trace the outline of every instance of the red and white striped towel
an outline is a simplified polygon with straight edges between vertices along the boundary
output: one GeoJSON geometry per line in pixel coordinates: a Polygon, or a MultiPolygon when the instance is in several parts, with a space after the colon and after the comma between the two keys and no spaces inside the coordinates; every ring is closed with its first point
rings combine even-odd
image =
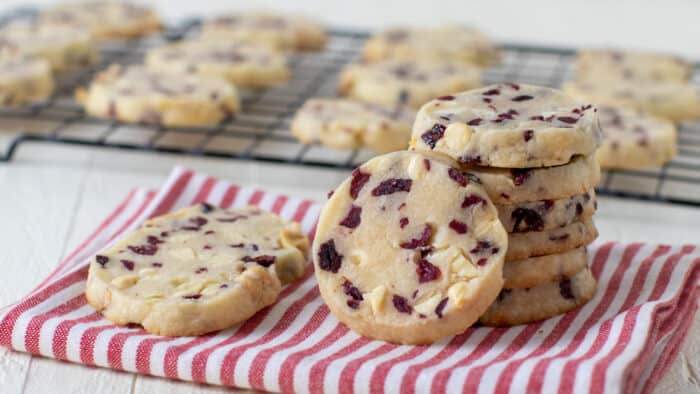
{"type": "Polygon", "coordinates": [[[203,200],[226,207],[254,204],[300,222],[304,231],[312,234],[322,204],[232,184],[184,169],[176,169],[160,192],[134,190],[82,245],[30,294],[19,302],[4,309],[0,318],[0,344],[13,349],[63,360],[184,380],[278,392],[500,392],[578,392],[583,393],[650,392],[676,356],[695,316],[700,288],[700,255],[694,246],[678,246],[605,243],[590,247],[592,271],[600,282],[596,298],[577,311],[539,323],[509,328],[471,328],[465,333],[428,346],[400,346],[363,338],[350,331],[333,317],[320,298],[310,265],[302,281],[286,287],[277,303],[234,329],[201,337],[168,338],[150,335],[138,328],[121,327],[110,323],[88,305],[83,294],[89,257],[148,218],[203,200]]]}

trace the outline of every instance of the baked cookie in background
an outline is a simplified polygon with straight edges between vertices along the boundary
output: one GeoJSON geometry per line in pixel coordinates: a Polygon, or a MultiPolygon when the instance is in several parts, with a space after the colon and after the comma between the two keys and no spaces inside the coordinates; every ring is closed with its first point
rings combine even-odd
{"type": "Polygon", "coordinates": [[[429,28],[393,28],[373,35],[366,43],[362,51],[362,55],[365,60],[371,62],[376,62],[390,59],[404,61],[434,61],[457,62],[476,65],[482,67],[492,65],[498,62],[500,58],[500,53],[496,46],[487,36],[474,28],[454,25],[448,25],[443,27],[429,28]]]}
{"type": "Polygon", "coordinates": [[[391,60],[374,63],[357,63],[346,66],[339,76],[338,91],[340,95],[387,106],[407,106],[413,108],[418,108],[426,102],[436,97],[475,88],[481,85],[481,70],[473,66],[451,62],[435,62],[391,60]]]}
{"type": "Polygon", "coordinates": [[[692,64],[676,56],[660,53],[610,49],[584,49],[577,52],[575,66],[577,79],[585,80],[590,79],[623,79],[643,81],[653,81],[660,82],[665,81],[684,82],[689,80],[692,73],[692,64]]]}
{"type": "Polygon", "coordinates": [[[138,229],[91,259],[85,292],[88,302],[112,322],[122,325],[134,323],[141,324],[148,333],[169,336],[199,335],[228,328],[247,319],[263,308],[275,302],[283,285],[301,278],[307,266],[308,241],[298,224],[283,220],[273,214],[254,207],[226,210],[205,203],[182,209],[176,212],[148,220],[138,229]]]}
{"type": "Polygon", "coordinates": [[[325,146],[343,149],[367,148],[382,153],[405,149],[407,147],[414,115],[413,111],[403,108],[392,109],[380,105],[342,98],[314,98],[305,102],[303,106],[297,111],[290,125],[291,132],[299,141],[305,144],[319,142],[325,146]]]}
{"type": "Polygon", "coordinates": [[[186,74],[190,73],[207,76],[221,77],[239,87],[256,88],[264,88],[284,84],[290,79],[290,72],[286,57],[282,54],[265,47],[242,43],[222,41],[196,39],[178,42],[168,45],[151,49],[146,54],[144,62],[149,69],[155,72],[186,74]]]}
{"type": "Polygon", "coordinates": [[[53,92],[55,85],[50,63],[45,59],[36,57],[21,55],[0,56],[0,107],[13,107],[25,105],[48,99],[53,92]]]}
{"type": "Polygon", "coordinates": [[[153,72],[142,66],[130,66],[112,65],[108,69],[97,74],[88,87],[79,89],[76,93],[76,97],[83,105],[87,113],[96,117],[139,123],[168,126],[206,126],[215,125],[239,110],[240,102],[236,88],[222,78],[192,74],[174,74],[153,72]]]}
{"type": "Polygon", "coordinates": [[[52,24],[83,28],[89,31],[93,38],[100,39],[118,39],[139,38],[160,30],[161,26],[160,18],[152,9],[126,1],[108,0],[90,0],[79,2],[65,2],[39,12],[39,22],[47,24],[52,24]]]}

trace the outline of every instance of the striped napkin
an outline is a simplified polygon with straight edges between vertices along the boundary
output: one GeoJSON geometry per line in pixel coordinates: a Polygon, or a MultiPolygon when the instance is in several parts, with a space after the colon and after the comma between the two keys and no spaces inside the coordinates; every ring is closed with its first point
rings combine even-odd
{"type": "Polygon", "coordinates": [[[88,305],[83,294],[87,272],[87,259],[147,219],[203,200],[226,207],[253,204],[299,222],[311,236],[322,204],[240,186],[177,167],[160,191],[134,190],[84,242],[24,299],[2,310],[0,318],[0,344],[16,350],[73,362],[184,380],[278,392],[432,392],[445,393],[468,392],[578,392],[583,393],[650,392],[674,360],[695,316],[700,290],[700,255],[694,246],[601,243],[590,247],[592,271],[599,281],[598,295],[581,309],[543,322],[510,328],[477,327],[429,346],[399,346],[357,336],[333,317],[320,298],[310,265],[303,279],[285,289],[277,303],[265,309],[236,328],[200,337],[167,338],[151,335],[136,327],[121,327],[110,323],[88,305]]]}

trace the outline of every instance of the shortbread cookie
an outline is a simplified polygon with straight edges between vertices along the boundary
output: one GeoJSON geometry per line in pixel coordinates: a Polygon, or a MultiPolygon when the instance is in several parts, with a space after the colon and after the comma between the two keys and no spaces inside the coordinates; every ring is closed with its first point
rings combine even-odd
{"type": "Polygon", "coordinates": [[[395,28],[376,34],[367,41],[363,50],[363,58],[371,62],[391,59],[407,61],[411,60],[436,61],[454,61],[482,66],[486,66],[498,62],[500,55],[498,50],[490,40],[481,32],[473,28],[461,26],[452,25],[443,27],[418,29],[414,28],[395,28]]]}
{"type": "Polygon", "coordinates": [[[598,232],[591,216],[563,227],[555,229],[540,231],[534,231],[508,234],[508,250],[505,258],[507,262],[533,257],[557,254],[590,244],[597,238],[598,232]]]}
{"type": "Polygon", "coordinates": [[[265,45],[272,48],[282,50],[319,50],[326,46],[327,36],[323,27],[314,21],[298,15],[285,15],[268,12],[262,12],[258,11],[231,15],[220,16],[203,24],[201,35],[206,39],[219,40],[223,39],[238,42],[245,42],[265,45]]]}
{"type": "Polygon", "coordinates": [[[313,249],[315,271],[322,297],[336,317],[355,331],[365,336],[397,343],[412,344],[430,343],[443,337],[462,332],[476,320],[496,297],[502,286],[502,267],[507,235],[498,219],[496,210],[479,184],[457,170],[450,161],[403,150],[376,157],[358,168],[334,192],[321,213],[313,249]]]}
{"type": "Polygon", "coordinates": [[[291,132],[303,143],[319,142],[324,145],[335,148],[350,149],[366,147],[378,152],[388,152],[405,149],[408,143],[414,112],[402,108],[390,109],[377,104],[367,103],[350,99],[336,98],[315,98],[307,101],[297,112],[291,124],[291,132]]]}
{"type": "Polygon", "coordinates": [[[0,30],[0,56],[12,56],[18,54],[25,54],[42,58],[49,62],[53,70],[59,72],[95,64],[99,59],[99,53],[92,41],[89,33],[85,30],[65,25],[52,25],[40,24],[13,24],[0,30]]]}
{"type": "Polygon", "coordinates": [[[389,106],[406,105],[413,108],[417,108],[436,97],[475,88],[481,84],[481,71],[473,66],[456,63],[439,63],[415,61],[402,61],[388,60],[376,63],[358,63],[347,66],[341,74],[338,86],[338,90],[340,94],[361,100],[389,106]]]}
{"type": "Polygon", "coordinates": [[[20,55],[15,56],[0,57],[0,107],[9,107],[25,105],[38,101],[44,100],[50,97],[54,89],[54,81],[50,65],[46,60],[39,58],[20,55]]]}
{"type": "Polygon", "coordinates": [[[556,254],[547,255],[520,260],[508,261],[504,264],[503,273],[505,282],[503,288],[512,289],[529,288],[543,284],[560,280],[561,278],[573,276],[574,275],[588,266],[588,255],[585,247],[580,247],[575,249],[556,254]]]}
{"type": "Polygon", "coordinates": [[[88,0],[90,1],[64,3],[41,12],[40,19],[42,23],[84,28],[89,31],[93,38],[104,39],[133,38],[144,36],[156,31],[160,30],[161,24],[160,19],[154,11],[143,6],[123,1],[107,0],[88,0]]]}
{"type": "Polygon", "coordinates": [[[98,117],[156,125],[177,126],[214,125],[238,111],[240,104],[236,88],[223,79],[215,77],[192,74],[181,75],[149,71],[143,66],[128,66],[113,65],[95,77],[88,88],[78,90],[77,96],[89,114],[98,117]]]}
{"type": "Polygon", "coordinates": [[[283,54],[265,47],[226,41],[218,41],[197,39],[173,44],[153,49],[147,53],[145,61],[148,68],[156,72],[171,73],[194,73],[202,75],[220,77],[225,79],[239,87],[261,88],[284,84],[290,79],[290,73],[286,58],[283,54]]]}
{"type": "Polygon", "coordinates": [[[629,108],[649,113],[677,123],[700,118],[700,92],[691,82],[619,80],[612,83],[604,78],[573,81],[565,83],[563,87],[564,91],[579,99],[594,102],[599,105],[603,105],[629,108]]]}
{"type": "Polygon", "coordinates": [[[529,323],[553,317],[575,309],[591,300],[595,295],[597,284],[590,270],[586,268],[575,275],[553,282],[525,289],[503,289],[495,302],[480,319],[481,323],[488,326],[510,326],[529,323]]]}
{"type": "Polygon", "coordinates": [[[589,217],[595,213],[596,208],[595,192],[593,188],[584,193],[565,198],[505,205],[496,205],[500,219],[507,232],[541,231],[563,227],[583,218],[589,217]]]}
{"type": "Polygon", "coordinates": [[[261,309],[275,302],[283,285],[301,277],[305,271],[308,242],[298,223],[287,222],[272,214],[254,207],[226,210],[207,204],[202,204],[149,220],[139,229],[128,235],[115,245],[95,256],[90,263],[86,292],[87,301],[112,322],[123,325],[133,323],[141,324],[146,331],[157,335],[176,336],[198,335],[227,328],[247,319],[261,309]]]}
{"type": "Polygon", "coordinates": [[[578,52],[576,63],[576,75],[578,79],[599,79],[616,80],[623,79],[647,81],[672,81],[681,82],[689,80],[692,70],[691,64],[676,56],[660,53],[607,49],[587,49],[578,52]]]}
{"type": "Polygon", "coordinates": [[[462,163],[494,167],[515,168],[540,167],[566,164],[576,155],[590,155],[599,146],[601,138],[595,108],[589,104],[579,103],[558,90],[544,87],[506,83],[457,94],[440,97],[424,105],[417,114],[410,145],[417,150],[443,153],[462,163]]]}
{"type": "Polygon", "coordinates": [[[673,159],[677,153],[676,140],[676,128],[674,124],[666,120],[636,111],[604,106],[599,108],[599,118],[604,137],[603,143],[597,152],[598,160],[602,168],[639,168],[657,166],[661,165],[673,159]]]}

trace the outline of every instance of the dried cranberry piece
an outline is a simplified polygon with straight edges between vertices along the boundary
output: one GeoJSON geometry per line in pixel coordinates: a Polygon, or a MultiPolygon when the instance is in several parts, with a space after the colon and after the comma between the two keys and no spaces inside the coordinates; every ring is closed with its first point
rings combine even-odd
{"type": "Polygon", "coordinates": [[[556,119],[564,123],[573,124],[578,122],[578,119],[573,117],[565,116],[560,116],[556,119]]]}
{"type": "Polygon", "coordinates": [[[352,178],[349,193],[352,199],[356,199],[359,193],[364,186],[370,179],[370,174],[364,173],[358,168],[352,172],[352,178]]]}
{"type": "Polygon", "coordinates": [[[563,298],[568,299],[575,299],[575,297],[573,293],[571,281],[569,278],[564,278],[560,280],[559,285],[560,293],[563,298]]]}
{"type": "Polygon", "coordinates": [[[334,190],[330,190],[327,194],[327,198],[329,199],[333,196],[334,192],[334,190]]]}
{"type": "Polygon", "coordinates": [[[200,204],[200,209],[202,213],[208,213],[214,210],[215,209],[213,205],[212,205],[208,203],[204,202],[200,204]]]}
{"type": "Polygon", "coordinates": [[[544,228],[544,223],[543,219],[540,214],[535,211],[531,209],[519,207],[512,211],[511,217],[514,222],[514,231],[542,231],[544,228]],[[522,223],[525,226],[521,226],[522,223]]]}
{"type": "Polygon", "coordinates": [[[147,243],[151,245],[155,245],[165,242],[156,237],[151,235],[150,235],[148,236],[147,237],[147,243]]]}
{"type": "Polygon", "coordinates": [[[426,170],[429,171],[431,170],[431,163],[429,159],[424,159],[423,162],[426,170]]]}
{"type": "Polygon", "coordinates": [[[487,264],[488,260],[487,258],[481,258],[475,263],[479,266],[483,266],[487,264]]]}
{"type": "Polygon", "coordinates": [[[463,187],[467,186],[468,182],[468,180],[462,172],[456,168],[452,167],[448,167],[448,173],[449,177],[461,186],[463,187]]]}
{"type": "Polygon", "coordinates": [[[511,173],[513,177],[513,181],[514,185],[519,186],[521,185],[530,177],[532,173],[532,169],[511,169],[511,173]]]}
{"type": "Polygon", "coordinates": [[[212,249],[213,248],[212,246],[207,244],[208,245],[204,245],[203,248],[203,249],[208,250],[212,249]]]}
{"type": "Polygon", "coordinates": [[[473,205],[479,204],[486,205],[486,200],[480,196],[473,194],[472,194],[465,197],[461,205],[462,208],[467,208],[472,206],[473,205]]]}
{"type": "Polygon", "coordinates": [[[524,141],[527,142],[531,140],[533,138],[534,134],[534,130],[529,129],[524,131],[523,134],[524,141]]]}
{"type": "Polygon", "coordinates": [[[215,233],[215,231],[211,230],[209,230],[203,233],[206,235],[210,235],[215,233]]]}
{"type": "Polygon", "coordinates": [[[511,294],[512,290],[513,289],[502,289],[497,298],[497,302],[501,302],[503,301],[511,294]]]}
{"type": "Polygon", "coordinates": [[[350,228],[356,228],[361,222],[361,216],[362,208],[351,204],[351,208],[347,215],[340,223],[340,225],[350,228]]]}
{"type": "Polygon", "coordinates": [[[543,205],[543,206],[545,210],[549,210],[553,207],[554,203],[554,201],[550,200],[544,200],[543,205]]]}
{"type": "Polygon", "coordinates": [[[488,96],[494,95],[498,95],[500,94],[500,90],[498,89],[491,89],[481,94],[488,96]]]}
{"type": "Polygon", "coordinates": [[[576,206],[576,214],[577,216],[581,216],[583,212],[583,207],[581,203],[577,203],[576,206]]]}
{"type": "Polygon", "coordinates": [[[419,238],[415,238],[405,242],[400,243],[400,247],[404,249],[418,249],[416,248],[427,246],[432,235],[432,229],[430,225],[426,224],[419,238]]]}
{"type": "Polygon", "coordinates": [[[379,196],[391,194],[398,192],[410,192],[412,184],[412,180],[403,178],[392,178],[383,181],[376,187],[372,191],[372,196],[379,196]]]}
{"type": "Polygon", "coordinates": [[[235,248],[242,248],[246,245],[244,243],[241,243],[237,244],[233,244],[229,245],[230,247],[235,248]]]}
{"type": "Polygon", "coordinates": [[[129,249],[133,252],[140,255],[153,255],[157,253],[158,249],[159,248],[155,245],[150,244],[146,245],[136,246],[128,246],[129,249]]]}
{"type": "Polygon", "coordinates": [[[341,266],[343,256],[338,253],[335,247],[334,241],[335,240],[331,239],[320,246],[318,254],[319,260],[319,266],[321,269],[335,273],[337,273],[341,266]]]}
{"type": "Polygon", "coordinates": [[[439,140],[443,138],[445,130],[446,130],[446,126],[437,123],[432,126],[432,128],[421,135],[421,139],[432,149],[434,149],[436,144],[439,140]]]}
{"type": "Polygon", "coordinates": [[[436,280],[440,277],[441,271],[439,268],[428,261],[424,259],[420,259],[417,264],[416,272],[419,278],[419,283],[424,283],[436,280]]]}
{"type": "Polygon", "coordinates": [[[244,256],[242,259],[243,262],[254,262],[262,266],[267,268],[268,267],[275,263],[276,257],[274,256],[266,255],[263,255],[254,257],[248,256],[244,256]]]}
{"type": "Polygon", "coordinates": [[[394,306],[399,312],[407,314],[411,314],[412,312],[412,308],[408,303],[407,299],[401,296],[397,295],[393,295],[392,300],[392,302],[394,306]]]}
{"type": "Polygon", "coordinates": [[[409,219],[405,217],[402,217],[400,220],[400,228],[404,228],[405,226],[409,224],[409,219]]]}
{"type": "Polygon", "coordinates": [[[470,253],[475,254],[480,254],[490,249],[492,254],[493,254],[497,253],[499,249],[491,244],[491,242],[482,240],[477,242],[477,244],[474,248],[470,250],[470,253]]]}
{"type": "Polygon", "coordinates": [[[451,95],[446,95],[436,98],[439,100],[450,101],[455,99],[455,97],[451,95]]]}
{"type": "Polygon", "coordinates": [[[120,261],[125,268],[130,271],[133,271],[135,264],[134,262],[130,260],[122,259],[120,261]]]}
{"type": "Polygon", "coordinates": [[[534,97],[530,95],[520,95],[513,97],[511,100],[515,102],[519,102],[526,101],[533,99],[534,97]]]}
{"type": "Polygon", "coordinates": [[[228,288],[228,284],[224,284],[226,283],[222,284],[219,286],[221,289],[228,288]]]}
{"type": "Polygon", "coordinates": [[[107,256],[101,255],[96,255],[96,262],[102,266],[104,268],[107,263],[109,262],[109,258],[107,256]]]}
{"type": "Polygon", "coordinates": [[[189,219],[189,221],[199,227],[203,226],[208,223],[208,220],[202,217],[194,217],[189,219]]]}
{"type": "Polygon", "coordinates": [[[537,116],[532,116],[528,119],[535,121],[533,120],[543,121],[545,120],[543,116],[541,115],[535,115],[537,116]]]}
{"type": "Polygon", "coordinates": [[[437,305],[435,309],[435,312],[438,317],[438,318],[442,318],[443,314],[443,312],[447,304],[448,300],[447,296],[446,298],[443,298],[437,305]]]}
{"type": "Polygon", "coordinates": [[[472,165],[476,165],[481,164],[481,155],[473,156],[466,155],[459,158],[459,161],[464,164],[472,165]]]}
{"type": "Polygon", "coordinates": [[[359,302],[363,300],[362,292],[356,287],[348,280],[345,280],[343,284],[344,293],[352,299],[347,300],[347,305],[353,309],[357,309],[359,305],[359,302]]]}
{"type": "Polygon", "coordinates": [[[164,265],[160,262],[153,262],[151,265],[154,267],[159,268],[163,266],[164,265]]]}
{"type": "Polygon", "coordinates": [[[515,90],[519,90],[520,89],[520,85],[510,82],[508,82],[503,84],[509,87],[510,87],[515,90]]]}
{"type": "Polygon", "coordinates": [[[197,300],[203,296],[200,294],[193,294],[191,295],[186,295],[182,297],[185,299],[197,300]]]}
{"type": "Polygon", "coordinates": [[[204,272],[208,272],[208,268],[204,267],[202,267],[198,268],[195,272],[195,274],[199,274],[204,272]]]}
{"type": "Polygon", "coordinates": [[[463,234],[467,232],[468,228],[466,224],[462,222],[456,220],[452,220],[449,224],[449,227],[453,230],[459,234],[463,234]]]}

